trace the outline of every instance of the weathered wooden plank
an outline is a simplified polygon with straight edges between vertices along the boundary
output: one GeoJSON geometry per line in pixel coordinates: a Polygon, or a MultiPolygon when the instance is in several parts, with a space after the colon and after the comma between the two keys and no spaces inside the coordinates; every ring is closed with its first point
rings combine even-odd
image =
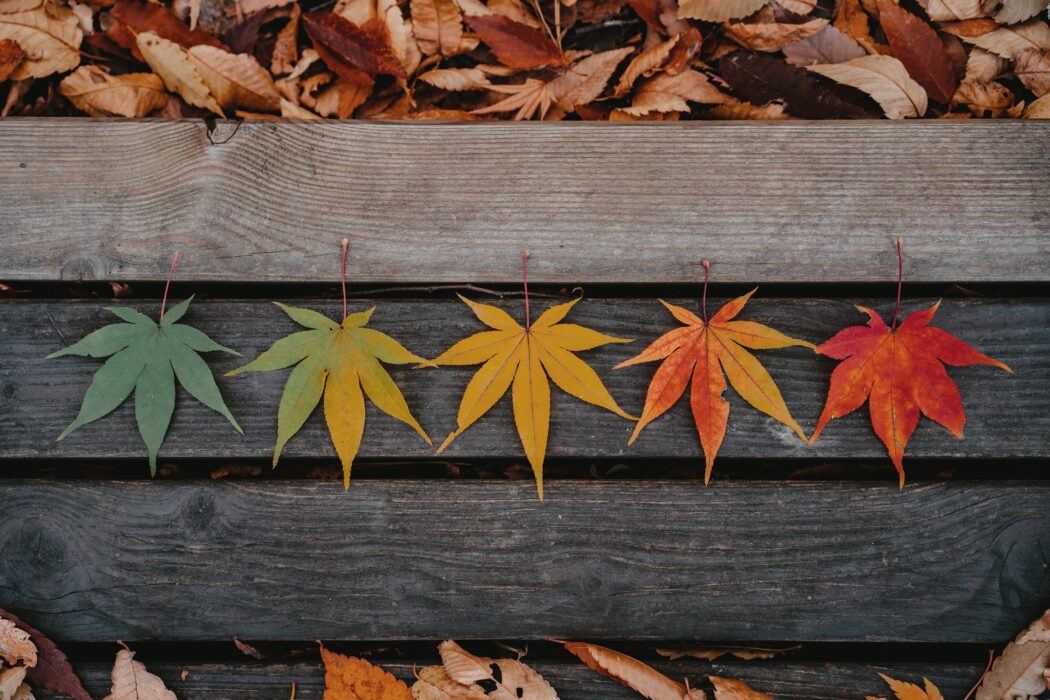
{"type": "MultiPolygon", "coordinates": [[[[0,304],[0,338],[4,339],[5,359],[0,368],[0,458],[143,457],[144,449],[136,431],[131,402],[58,443],[54,439],[73,418],[99,361],[88,358],[44,359],[46,355],[115,318],[98,302],[39,302],[0,304]]],[[[1046,300],[948,300],[939,310],[936,323],[1014,368],[1014,376],[990,367],[951,368],[963,395],[968,417],[965,440],[959,440],[934,423],[923,419],[907,451],[910,457],[1044,457],[1050,455],[1050,352],[1050,303],[1046,300]]],[[[288,372],[219,379],[225,395],[246,434],[239,437],[224,420],[182,394],[161,458],[266,458],[271,454],[276,432],[276,408],[288,372]]],[[[686,400],[644,430],[636,444],[626,447],[632,423],[555,390],[549,456],[588,458],[699,457],[699,444],[686,400]]],[[[676,324],[656,300],[593,299],[577,304],[569,319],[636,342],[583,353],[626,409],[639,412],[655,365],[640,365],[613,372],[612,367],[676,324]]],[[[789,429],[749,407],[730,389],[731,418],[721,457],[885,458],[884,448],[874,434],[865,408],[833,424],[813,446],[804,445],[789,429]]],[[[270,302],[198,302],[186,319],[246,357],[208,356],[217,371],[228,371],[298,327],[270,302]]],[[[382,300],[371,325],[395,336],[420,355],[434,357],[458,339],[484,328],[458,300],[422,301],[382,300]]],[[[453,428],[460,396],[476,368],[457,367],[419,370],[405,367],[391,369],[421,423],[438,441],[453,428]]],[[[834,362],[801,347],[760,353],[801,425],[811,431],[821,410],[834,362]]],[[[820,342],[847,325],[865,321],[849,300],[755,299],[749,305],[746,317],[771,324],[790,335],[820,342]]],[[[444,452],[449,459],[521,455],[508,396],[444,452]]],[[[431,457],[434,453],[410,428],[370,407],[361,456],[391,459],[431,457]]],[[[285,457],[335,457],[320,409],[284,450],[285,457]]],[[[302,301],[334,316],[341,312],[338,303],[302,301]]],[[[888,315],[892,314],[892,303],[868,300],[888,315]]],[[[907,301],[906,311],[931,304],[931,300],[907,301]]],[[[500,304],[520,316],[521,300],[500,304]]],[[[134,305],[156,316],[156,303],[134,305]]]]}
{"type": "Polygon", "coordinates": [[[976,642],[1003,642],[1050,606],[1046,543],[1050,537],[1050,485],[1024,482],[918,484],[899,490],[886,484],[759,482],[629,482],[551,481],[545,502],[536,501],[531,483],[362,480],[345,493],[336,484],[312,482],[123,482],[0,480],[0,604],[64,641],[230,640],[510,638],[976,642]]]}
{"type": "Polygon", "coordinates": [[[99,122],[82,119],[16,120],[0,122],[0,230],[5,234],[0,279],[162,279],[175,248],[184,254],[180,278],[205,280],[336,280],[338,241],[351,237],[351,277],[360,282],[472,281],[517,282],[522,249],[532,251],[531,277],[542,282],[695,282],[700,257],[715,261],[717,280],[741,282],[889,281],[897,275],[893,236],[906,235],[908,275],[914,281],[1050,280],[1050,124],[1037,121],[982,123],[686,123],[666,125],[369,123],[365,122],[223,124],[214,140],[203,122],[99,122]]]}
{"type": "MultiPolygon", "coordinates": [[[[970,689],[983,670],[983,663],[926,663],[892,662],[885,663],[835,662],[710,663],[687,661],[668,662],[647,660],[659,670],[675,678],[689,677],[692,688],[707,675],[717,675],[740,679],[778,698],[806,700],[836,700],[886,694],[886,688],[878,673],[921,684],[922,677],[930,678],[947,698],[960,698],[970,689]]],[[[321,700],[324,693],[324,669],[319,663],[226,663],[218,664],[154,662],[140,656],[147,664],[148,670],[160,676],[181,700],[248,700],[290,697],[291,683],[296,683],[296,700],[321,700]]],[[[527,659],[524,659],[550,682],[562,700],[637,700],[637,693],[577,663],[527,659]]],[[[110,689],[110,666],[102,663],[77,663],[75,668],[89,690],[96,698],[108,694],[110,689]]],[[[410,684],[414,682],[414,672],[424,665],[441,662],[436,658],[411,661],[377,661],[383,668],[410,684]]],[[[60,696],[34,690],[39,700],[57,700],[60,696]]]]}

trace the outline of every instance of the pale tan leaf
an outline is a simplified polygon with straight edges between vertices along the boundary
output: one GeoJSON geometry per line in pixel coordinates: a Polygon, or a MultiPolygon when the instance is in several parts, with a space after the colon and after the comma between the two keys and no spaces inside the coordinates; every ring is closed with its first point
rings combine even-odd
{"type": "MultiPolygon", "coordinates": [[[[778,103],[770,103],[763,105],[756,105],[746,102],[738,102],[717,106],[705,112],[702,116],[723,120],[787,120],[791,117],[786,113],[784,104],[778,103]]],[[[725,652],[732,653],[740,658],[772,658],[763,656],[740,656],[748,652],[735,652],[725,652]]]]}
{"type": "Polygon", "coordinates": [[[296,0],[235,0],[237,14],[241,16],[249,15],[266,10],[286,6],[296,0]]]}
{"type": "Polygon", "coordinates": [[[566,650],[578,657],[591,669],[631,688],[646,698],[653,700],[685,700],[693,698],[702,699],[705,695],[699,690],[690,692],[685,685],[676,681],[657,671],[650,666],[632,657],[598,645],[576,642],[569,642],[564,645],[566,650]]]}
{"type": "Polygon", "coordinates": [[[614,91],[614,97],[621,97],[629,93],[639,78],[652,76],[664,65],[678,41],[681,35],[676,35],[668,39],[646,49],[634,57],[622,74],[614,91]]]}
{"type": "Polygon", "coordinates": [[[787,62],[793,65],[801,67],[818,64],[842,63],[866,55],[864,48],[855,40],[833,26],[827,26],[812,36],[787,46],[783,50],[787,62]]]}
{"type": "Polygon", "coordinates": [[[1014,96],[1005,86],[997,82],[987,82],[965,79],[960,84],[952,100],[952,104],[965,106],[976,116],[1000,117],[1007,115],[1014,102],[1014,96]]]}
{"type": "Polygon", "coordinates": [[[451,679],[447,674],[442,666],[428,666],[419,670],[417,674],[417,680],[410,689],[415,700],[485,700],[487,696],[484,690],[478,685],[463,685],[451,679]]]}
{"type": "Polygon", "coordinates": [[[10,700],[36,700],[29,686],[24,683],[16,689],[15,693],[11,696],[10,700]]]}
{"type": "Polygon", "coordinates": [[[164,107],[168,100],[168,95],[160,78],[151,73],[133,73],[114,76],[95,65],[83,65],[60,82],[60,92],[78,109],[94,117],[114,117],[141,118],[153,111],[164,107]]]}
{"type": "Polygon", "coordinates": [[[316,113],[324,117],[336,117],[342,119],[350,118],[356,109],[363,104],[371,94],[374,84],[363,84],[337,79],[335,83],[319,93],[308,106],[312,108],[316,113]]]}
{"type": "Polygon", "coordinates": [[[993,53],[980,48],[974,47],[970,52],[967,58],[965,78],[976,81],[986,82],[994,80],[1003,75],[1008,65],[1008,61],[993,53]]]}
{"type": "Polygon", "coordinates": [[[295,80],[301,76],[316,62],[321,59],[316,50],[310,48],[303,50],[298,62],[287,77],[291,80],[295,80]]]}
{"type": "Polygon", "coordinates": [[[465,15],[485,15],[494,14],[494,11],[491,9],[480,0],[455,0],[457,4],[465,15]]]}
{"type": "Polygon", "coordinates": [[[136,45],[147,63],[162,80],[167,89],[178,94],[190,105],[207,109],[219,115],[224,116],[221,108],[212,95],[198,68],[198,62],[181,46],[165,39],[152,32],[142,32],[136,38],[136,45]]]}
{"type": "Polygon", "coordinates": [[[25,53],[15,41],[8,39],[0,40],[0,83],[6,81],[9,77],[25,58],[25,53]]]}
{"type": "Polygon", "coordinates": [[[986,13],[982,5],[982,0],[919,0],[920,5],[926,10],[927,14],[933,21],[942,22],[951,22],[984,17],[986,13]]]}
{"type": "Polygon", "coordinates": [[[189,53],[197,63],[198,70],[216,102],[224,109],[239,107],[257,111],[278,111],[280,98],[271,76],[250,54],[233,54],[210,45],[197,45],[189,49],[189,53]]]}
{"type": "Polygon", "coordinates": [[[771,52],[779,51],[790,45],[814,36],[828,25],[828,20],[822,19],[815,19],[799,24],[787,24],[775,22],[747,24],[741,23],[725,24],[725,35],[745,48],[756,51],[771,52]]]}
{"type": "Polygon", "coordinates": [[[487,107],[471,111],[476,115],[515,111],[514,121],[529,120],[538,113],[542,120],[546,115],[554,102],[547,83],[539,79],[529,78],[524,83],[509,85],[492,85],[487,89],[510,96],[487,107]]]}
{"type": "Polygon", "coordinates": [[[575,63],[561,75],[550,82],[547,87],[552,97],[559,107],[567,112],[574,110],[579,105],[588,104],[598,98],[604,90],[610,78],[624,58],[634,50],[628,47],[590,55],[575,63]]]}
{"type": "Polygon", "coordinates": [[[741,18],[752,14],[766,5],[768,0],[679,0],[678,17],[682,19],[697,19],[705,21],[720,22],[741,18]]]}
{"type": "Polygon", "coordinates": [[[0,0],[0,14],[23,12],[35,9],[43,6],[45,0],[0,0]]]}
{"type": "Polygon", "coordinates": [[[288,23],[278,32],[272,53],[270,69],[274,75],[289,73],[293,70],[298,59],[298,34],[301,11],[297,3],[292,8],[288,23]]]}
{"type": "Polygon", "coordinates": [[[463,649],[453,641],[449,640],[439,644],[439,651],[447,675],[458,683],[469,686],[484,681],[495,684],[495,689],[485,695],[492,700],[559,700],[556,692],[538,673],[522,662],[508,659],[493,659],[474,656],[463,649]],[[500,680],[496,680],[492,667],[496,665],[500,674],[500,680]]]}
{"type": "Polygon", "coordinates": [[[816,8],[818,4],[816,0],[776,0],[776,4],[788,12],[792,13],[799,16],[805,16],[809,14],[816,8]]]}
{"type": "Polygon", "coordinates": [[[281,116],[286,119],[305,120],[317,120],[322,118],[316,114],[286,99],[282,98],[280,104],[281,116]]]}
{"type": "Polygon", "coordinates": [[[426,55],[440,54],[444,56],[453,56],[458,52],[463,34],[462,13],[454,0],[410,0],[413,32],[420,49],[426,55]]]}
{"type": "Polygon", "coordinates": [[[0,657],[10,666],[21,664],[30,668],[35,667],[37,663],[37,649],[31,640],[29,633],[21,629],[13,622],[4,618],[0,618],[0,657]]]}
{"type": "Polygon", "coordinates": [[[25,676],[27,672],[27,668],[23,666],[18,666],[0,671],[0,700],[11,700],[22,685],[25,676]]]}
{"type": "Polygon", "coordinates": [[[1046,95],[1033,101],[1024,111],[1024,118],[1029,119],[1050,119],[1050,95],[1046,95]]]}
{"type": "Polygon", "coordinates": [[[0,14],[0,40],[8,39],[17,42],[26,56],[11,72],[9,79],[14,80],[45,77],[54,73],[72,70],[80,63],[79,49],[83,36],[77,17],[67,8],[58,6],[51,8],[41,6],[31,10],[0,14]]]}
{"type": "Polygon", "coordinates": [[[630,107],[622,108],[623,113],[634,116],[639,116],[655,112],[690,112],[688,102],[694,102],[705,104],[730,104],[736,100],[719,91],[704,74],[694,70],[687,70],[673,76],[661,74],[644,81],[636,91],[630,107]]]}
{"type": "Polygon", "coordinates": [[[1050,91],[1050,51],[1042,49],[1030,48],[1019,52],[1014,56],[1015,66],[1015,74],[1022,83],[1038,97],[1045,95],[1050,91]]]}
{"type": "Polygon", "coordinates": [[[454,68],[450,69],[435,69],[419,75],[419,80],[438,88],[450,91],[461,91],[485,89],[491,88],[491,84],[484,72],[476,68],[454,68]]]}
{"type": "Polygon", "coordinates": [[[773,696],[756,691],[740,680],[719,677],[717,676],[709,676],[709,679],[714,686],[714,700],[773,700],[773,696]]]}
{"type": "Polygon", "coordinates": [[[1005,648],[1001,656],[996,659],[976,693],[975,700],[1009,700],[1039,695],[1047,689],[1043,674],[1050,663],[1050,612],[1050,610],[1033,623],[1005,648]]]}
{"type": "Polygon", "coordinates": [[[966,42],[996,54],[1003,58],[1012,59],[1019,52],[1029,48],[1050,49],[1050,26],[1040,20],[1034,20],[1023,24],[1011,27],[1005,27],[973,37],[960,37],[966,42]]]}
{"type": "Polygon", "coordinates": [[[75,0],[70,0],[69,5],[71,10],[76,17],[81,30],[86,37],[94,32],[94,9],[88,4],[75,2],[75,0]]]}
{"type": "Polygon", "coordinates": [[[881,55],[869,55],[838,64],[824,64],[809,66],[808,70],[818,73],[835,81],[859,89],[872,97],[882,108],[887,117],[894,119],[924,116],[928,104],[927,95],[923,88],[910,77],[902,63],[897,58],[881,55]]]}
{"type": "Polygon", "coordinates": [[[126,649],[122,649],[117,653],[111,675],[111,693],[106,700],[177,700],[175,694],[168,690],[160,678],[148,672],[143,664],[134,660],[134,653],[126,649]]]}
{"type": "Polygon", "coordinates": [[[994,19],[1000,24],[1008,25],[1022,22],[1034,16],[1047,9],[1047,0],[1003,0],[1002,5],[998,12],[994,15],[994,19]]]}
{"type": "Polygon", "coordinates": [[[414,25],[405,19],[396,0],[377,0],[377,14],[386,26],[391,39],[391,44],[407,75],[412,75],[418,68],[422,59],[422,53],[414,35],[414,25]]]}
{"type": "Polygon", "coordinates": [[[525,5],[519,0],[488,0],[488,8],[497,14],[499,14],[521,23],[538,29],[542,28],[542,24],[530,10],[526,9],[525,5]]]}

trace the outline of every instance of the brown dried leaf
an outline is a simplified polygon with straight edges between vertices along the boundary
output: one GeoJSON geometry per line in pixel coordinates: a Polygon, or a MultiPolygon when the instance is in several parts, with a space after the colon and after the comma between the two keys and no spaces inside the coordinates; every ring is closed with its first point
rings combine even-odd
{"type": "Polygon", "coordinates": [[[966,106],[975,116],[982,117],[987,116],[995,118],[1001,117],[1008,113],[1014,102],[1014,96],[1006,87],[997,82],[985,82],[967,79],[960,84],[951,104],[966,106]]]}
{"type": "Polygon", "coordinates": [[[7,77],[12,80],[47,77],[52,74],[72,70],[80,61],[79,47],[84,36],[75,15],[67,8],[58,6],[51,8],[41,6],[33,10],[0,14],[0,41],[9,40],[16,42],[25,55],[10,71],[7,77]]]}
{"type": "Polygon", "coordinates": [[[299,57],[298,46],[298,34],[301,12],[299,5],[295,4],[292,8],[288,23],[279,31],[274,44],[271,60],[270,69],[274,75],[289,73],[293,70],[299,57]]]}
{"type": "Polygon", "coordinates": [[[532,119],[538,112],[541,120],[545,117],[554,103],[554,98],[550,91],[547,82],[533,78],[527,78],[524,83],[507,85],[493,85],[488,88],[495,92],[510,96],[487,107],[473,110],[473,114],[479,115],[515,111],[514,121],[527,120],[532,119]]]}
{"type": "MultiPolygon", "coordinates": [[[[723,646],[683,649],[656,649],[657,653],[672,660],[688,657],[704,660],[714,661],[724,656],[730,655],[741,660],[766,660],[800,650],[801,646],[770,647],[744,646],[723,646]]],[[[729,109],[735,105],[723,106],[715,109],[729,109]]],[[[767,105],[760,109],[779,106],[777,105],[767,105]]]]}
{"type": "Polygon", "coordinates": [[[767,0],[679,0],[678,17],[684,19],[696,19],[713,22],[721,22],[746,17],[758,11],[767,4],[767,0]]]}
{"type": "Polygon", "coordinates": [[[482,681],[495,684],[495,689],[487,693],[486,697],[492,700],[559,700],[556,692],[536,671],[519,661],[507,659],[493,659],[474,656],[463,649],[452,640],[441,642],[439,649],[445,671],[449,677],[460,684],[470,686],[482,681]],[[494,676],[493,665],[499,670],[500,680],[494,676]]]}
{"type": "Polygon", "coordinates": [[[451,679],[447,674],[442,666],[428,666],[421,669],[417,674],[417,680],[411,688],[412,693],[415,700],[484,700],[488,697],[485,692],[480,686],[474,685],[465,686],[451,679]]]}
{"type": "Polygon", "coordinates": [[[734,102],[733,98],[721,92],[704,74],[694,70],[688,70],[676,75],[661,74],[644,81],[635,92],[631,106],[620,109],[625,115],[640,116],[655,112],[690,112],[689,101],[705,104],[728,104],[734,102]]]}
{"type": "Polygon", "coordinates": [[[51,690],[68,696],[77,700],[91,700],[90,696],[84,688],[72,668],[66,656],[59,650],[55,644],[38,630],[27,624],[12,614],[0,609],[0,618],[10,621],[29,634],[38,651],[36,665],[28,670],[27,677],[34,687],[51,690]]]}
{"type": "Polygon", "coordinates": [[[1016,24],[1024,21],[1038,14],[1047,8],[1047,4],[1046,0],[1003,0],[1001,7],[994,17],[995,21],[1004,25],[1016,24]]]}
{"type": "Polygon", "coordinates": [[[363,104],[370,96],[373,86],[353,83],[338,79],[335,83],[317,95],[310,107],[320,115],[326,117],[337,117],[341,119],[346,119],[351,117],[356,109],[363,104]]]}
{"type": "Polygon", "coordinates": [[[419,80],[438,88],[450,91],[461,91],[487,89],[492,86],[484,72],[477,68],[454,68],[450,69],[438,69],[429,71],[418,76],[419,80]]]}
{"type": "Polygon", "coordinates": [[[0,14],[28,11],[40,7],[44,4],[44,0],[0,0],[0,14]]]}
{"type": "Polygon", "coordinates": [[[168,690],[160,678],[148,672],[143,664],[134,660],[134,652],[122,648],[117,654],[111,675],[111,694],[103,700],[177,700],[175,694],[168,690]]]}
{"type": "Polygon", "coordinates": [[[562,74],[548,84],[549,91],[559,108],[567,112],[573,111],[577,106],[587,104],[598,98],[603,92],[609,80],[623,59],[634,50],[630,48],[622,48],[590,55],[576,62],[562,74]]]}
{"type": "Polygon", "coordinates": [[[27,668],[22,666],[0,670],[0,700],[12,700],[15,694],[23,685],[23,681],[27,672],[27,668]]]}
{"type": "Polygon", "coordinates": [[[1025,119],[1050,119],[1050,94],[1037,99],[1027,106],[1023,114],[1025,119]]]}
{"type": "Polygon", "coordinates": [[[638,79],[642,77],[649,77],[661,69],[678,42],[681,35],[676,35],[671,38],[646,49],[634,57],[622,74],[613,93],[615,97],[621,97],[629,93],[638,79]]]}
{"type": "Polygon", "coordinates": [[[520,70],[528,70],[546,67],[557,67],[565,64],[565,59],[561,51],[552,39],[540,30],[526,25],[501,15],[491,14],[489,15],[467,15],[466,20],[468,25],[493,52],[503,65],[520,70]]]}
{"type": "Polygon", "coordinates": [[[867,55],[865,51],[861,45],[834,26],[828,26],[812,36],[803,40],[785,47],[783,51],[787,62],[792,65],[802,67],[822,63],[839,63],[844,62],[867,55]]]}
{"type": "Polygon", "coordinates": [[[83,65],[60,82],[60,92],[78,109],[94,117],[112,117],[141,118],[153,111],[164,107],[168,100],[168,94],[161,79],[156,75],[148,73],[133,73],[114,76],[95,65],[83,65]]]}
{"type": "Polygon", "coordinates": [[[886,35],[891,54],[903,64],[909,74],[926,92],[930,99],[946,105],[954,94],[958,83],[951,61],[943,44],[936,31],[920,18],[904,9],[891,0],[877,0],[880,23],[886,35]]]}
{"type": "Polygon", "coordinates": [[[1007,59],[1013,59],[1016,54],[1028,48],[1050,49],[1050,26],[1040,20],[1034,20],[1023,24],[1012,27],[1004,27],[972,37],[962,36],[963,40],[1007,59]]]}
{"type": "Polygon", "coordinates": [[[871,35],[868,15],[865,12],[859,0],[836,0],[836,13],[833,26],[859,43],[869,53],[877,53],[875,42],[871,35]]]}
{"type": "MultiPolygon", "coordinates": [[[[755,105],[749,102],[736,102],[729,104],[717,106],[708,111],[703,115],[723,120],[786,120],[791,118],[786,114],[784,105],[779,103],[771,103],[763,105],[755,105]]],[[[739,658],[745,659],[752,658],[772,658],[765,656],[741,656],[747,652],[739,651],[724,651],[718,655],[731,653],[739,658]]]]}
{"type": "Polygon", "coordinates": [[[891,119],[899,119],[924,116],[927,106],[927,95],[921,86],[909,76],[903,64],[897,59],[890,56],[870,55],[842,63],[810,66],[808,70],[816,72],[837,82],[859,89],[872,97],[882,108],[886,116],[891,119]]]}
{"type": "Polygon", "coordinates": [[[443,56],[453,56],[459,52],[463,35],[462,13],[454,0],[411,0],[412,31],[422,53],[426,55],[439,54],[443,56]]]}
{"type": "Polygon", "coordinates": [[[1014,57],[1016,77],[1039,98],[1050,92],[1050,50],[1031,48],[1018,52],[1014,57]]]}
{"type": "Polygon", "coordinates": [[[0,82],[6,81],[25,57],[25,53],[16,41],[9,39],[0,40],[0,82]]]}
{"type": "Polygon", "coordinates": [[[992,81],[1002,76],[1009,64],[1007,60],[1000,57],[993,53],[974,47],[968,54],[964,78],[972,80],[983,81],[992,81]]]}
{"type": "Polygon", "coordinates": [[[683,684],[673,680],[637,659],[601,646],[578,642],[564,643],[566,650],[578,657],[591,669],[624,685],[631,688],[643,696],[652,700],[675,700],[702,699],[706,696],[702,691],[696,690],[691,691],[683,684]]]}
{"type": "Polygon", "coordinates": [[[363,83],[368,82],[361,74],[371,76],[386,74],[403,78],[407,75],[391,44],[391,38],[385,23],[377,19],[371,20],[360,26],[332,12],[318,11],[303,15],[303,22],[318,52],[332,70],[349,81],[363,83]]]}
{"type": "Polygon", "coordinates": [[[413,120],[465,121],[476,121],[481,120],[481,117],[461,110],[443,109],[428,109],[407,114],[402,118],[413,120]]]}
{"type": "Polygon", "coordinates": [[[0,618],[0,656],[9,666],[22,665],[29,667],[35,667],[38,659],[36,646],[32,642],[28,632],[20,628],[11,620],[0,618]]]}
{"type": "Polygon", "coordinates": [[[186,48],[203,44],[226,49],[229,48],[211,33],[203,30],[190,30],[167,6],[138,0],[118,0],[108,15],[112,23],[105,33],[108,38],[120,46],[132,51],[136,58],[143,59],[136,42],[136,35],[146,32],[151,32],[167,40],[186,48]]]}
{"type": "Polygon", "coordinates": [[[294,120],[318,120],[322,118],[316,114],[302,107],[287,99],[282,98],[280,102],[281,117],[294,120]]]}
{"type": "Polygon", "coordinates": [[[745,683],[739,680],[719,677],[720,676],[709,676],[709,679],[714,686],[714,700],[773,700],[773,696],[759,692],[753,689],[745,683]]]}
{"type": "Polygon", "coordinates": [[[165,39],[152,32],[144,32],[137,36],[137,48],[147,63],[163,81],[168,90],[176,93],[190,105],[206,109],[225,117],[221,108],[212,95],[198,67],[198,63],[187,50],[176,43],[165,39]]]}
{"type": "Polygon", "coordinates": [[[233,54],[211,46],[201,45],[189,48],[189,53],[196,62],[199,72],[217,103],[224,109],[238,107],[256,111],[278,111],[280,98],[270,74],[249,54],[233,54]]]}
{"type": "Polygon", "coordinates": [[[931,20],[938,22],[951,22],[974,19],[984,17],[985,13],[982,4],[982,0],[918,0],[931,20]]]}
{"type": "Polygon", "coordinates": [[[775,22],[746,24],[725,24],[725,35],[732,40],[745,48],[757,51],[772,52],[779,51],[790,45],[814,36],[828,25],[828,21],[824,19],[815,19],[799,24],[787,24],[775,22]]]}

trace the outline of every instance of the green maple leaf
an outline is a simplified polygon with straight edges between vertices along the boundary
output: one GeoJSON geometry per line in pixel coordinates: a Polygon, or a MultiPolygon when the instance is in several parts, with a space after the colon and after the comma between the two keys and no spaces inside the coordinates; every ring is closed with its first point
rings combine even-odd
{"type": "Polygon", "coordinates": [[[187,312],[192,296],[164,313],[159,323],[132,309],[124,307],[107,307],[108,311],[125,321],[106,326],[89,334],[76,343],[49,355],[48,359],[68,355],[109,358],[95,374],[85,395],[78,415],[57,439],[62,440],[76,429],[105,416],[122,404],[134,390],[136,419],[139,431],[147,447],[151,474],[155,476],[157,455],[166,435],[175,404],[175,378],[197,400],[226,417],[239,433],[244,433],[225,404],[210,370],[198,353],[216,351],[240,355],[234,351],[216,343],[197,328],[176,322],[187,312]]]}
{"type": "Polygon", "coordinates": [[[434,366],[431,362],[410,352],[390,336],[366,326],[376,308],[350,314],[340,323],[310,309],[292,307],[275,302],[294,321],[308,330],[293,333],[277,341],[253,361],[226,374],[232,376],[245,372],[275,371],[296,365],[286,383],[278,409],[278,434],[273,456],[274,468],[286,443],[303,426],[323,396],[325,417],[331,437],[343,467],[344,487],[348,489],[352,464],[357,453],[364,433],[365,415],[364,395],[385,413],[411,426],[430,445],[431,440],[412,414],[399,388],[380,363],[434,366]]]}

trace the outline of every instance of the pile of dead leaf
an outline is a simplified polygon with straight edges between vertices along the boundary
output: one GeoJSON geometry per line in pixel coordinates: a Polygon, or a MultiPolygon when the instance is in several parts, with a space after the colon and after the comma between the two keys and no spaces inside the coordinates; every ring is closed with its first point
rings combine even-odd
{"type": "Polygon", "coordinates": [[[200,116],[211,114],[242,118],[491,119],[606,120],[967,117],[1050,117],[1050,29],[1045,19],[1047,0],[821,0],[298,0],[85,0],[0,0],[0,103],[3,115],[200,116]]]}

